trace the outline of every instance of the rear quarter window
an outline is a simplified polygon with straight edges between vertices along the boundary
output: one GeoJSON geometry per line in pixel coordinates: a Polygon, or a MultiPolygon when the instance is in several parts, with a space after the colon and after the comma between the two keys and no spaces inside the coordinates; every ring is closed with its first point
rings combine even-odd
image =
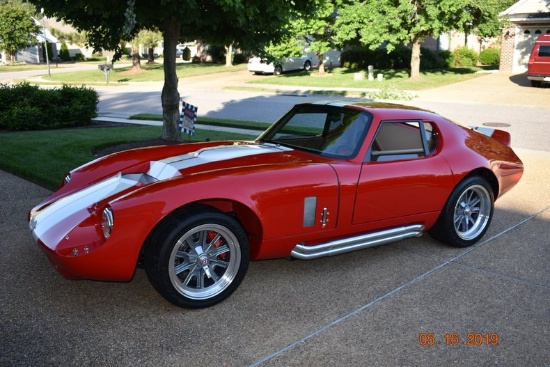
{"type": "Polygon", "coordinates": [[[370,160],[379,162],[384,161],[390,161],[408,159],[414,159],[424,157],[434,152],[438,143],[437,138],[437,134],[432,123],[420,121],[386,121],[381,123],[371,147],[370,154],[370,160]]]}
{"type": "Polygon", "coordinates": [[[549,57],[550,59],[550,45],[541,45],[539,48],[538,56],[541,57],[549,57]]]}

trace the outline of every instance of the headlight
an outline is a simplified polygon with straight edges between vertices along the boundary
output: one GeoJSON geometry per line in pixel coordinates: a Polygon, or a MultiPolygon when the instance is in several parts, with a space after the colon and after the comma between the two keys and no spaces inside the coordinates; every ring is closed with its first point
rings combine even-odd
{"type": "Polygon", "coordinates": [[[109,238],[114,224],[114,220],[113,213],[111,207],[106,207],[103,212],[102,215],[102,222],[101,226],[104,237],[107,239],[109,238]]]}
{"type": "Polygon", "coordinates": [[[59,188],[62,188],[63,187],[71,181],[71,175],[72,174],[68,173],[61,182],[59,188]]]}

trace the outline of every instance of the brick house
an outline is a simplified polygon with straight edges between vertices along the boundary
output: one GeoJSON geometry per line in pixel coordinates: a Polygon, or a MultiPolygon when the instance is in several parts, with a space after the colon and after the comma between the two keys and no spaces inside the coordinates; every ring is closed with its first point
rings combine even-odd
{"type": "Polygon", "coordinates": [[[527,71],[527,66],[530,53],[535,41],[541,34],[550,33],[550,0],[520,0],[506,10],[499,14],[501,17],[510,21],[511,25],[503,29],[501,48],[501,58],[499,70],[502,71],[521,73],[527,71]]]}

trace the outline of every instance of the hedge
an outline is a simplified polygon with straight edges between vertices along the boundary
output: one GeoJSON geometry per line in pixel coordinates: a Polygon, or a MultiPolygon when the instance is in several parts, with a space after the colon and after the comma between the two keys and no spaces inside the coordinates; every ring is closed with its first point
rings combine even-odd
{"type": "MultiPolygon", "coordinates": [[[[354,69],[367,69],[369,65],[373,65],[375,69],[410,69],[411,56],[412,50],[404,46],[397,46],[393,51],[389,52],[385,49],[379,49],[371,50],[367,48],[346,50],[341,55],[341,62],[343,67],[354,69]]],[[[425,70],[444,69],[452,66],[452,54],[448,51],[435,51],[425,48],[421,48],[421,69],[425,70]]]]}
{"type": "Polygon", "coordinates": [[[0,129],[15,130],[37,130],[84,126],[91,124],[91,119],[97,116],[98,95],[94,89],[83,87],[64,86],[60,88],[48,89],[42,89],[26,82],[12,86],[0,83],[0,129]]]}
{"type": "Polygon", "coordinates": [[[498,66],[500,62],[500,49],[498,48],[489,48],[480,52],[479,59],[480,63],[484,65],[498,66]]]}

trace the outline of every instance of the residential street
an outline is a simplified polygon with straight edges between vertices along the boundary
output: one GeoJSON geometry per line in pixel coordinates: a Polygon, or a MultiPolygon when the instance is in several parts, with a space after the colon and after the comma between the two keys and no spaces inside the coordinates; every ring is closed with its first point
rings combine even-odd
{"type": "MultiPolygon", "coordinates": [[[[416,99],[402,103],[427,108],[466,125],[497,123],[512,134],[512,144],[525,165],[525,175],[516,187],[496,202],[493,223],[478,245],[461,250],[440,244],[426,235],[380,247],[312,261],[273,260],[253,262],[242,285],[229,299],[214,307],[201,310],[182,310],[168,303],[151,287],[143,270],[138,270],[130,283],[71,281],[60,277],[34,242],[27,226],[27,211],[51,193],[47,190],[0,170],[0,231],[0,275],[4,281],[0,286],[0,366],[192,366],[203,364],[214,366],[549,366],[550,314],[550,189],[550,88],[531,88],[517,75],[497,73],[419,93],[416,99]]],[[[181,97],[199,107],[199,115],[246,120],[273,121],[295,103],[331,99],[326,96],[311,96],[301,88],[257,92],[239,89],[245,81],[258,77],[245,71],[202,78],[181,78],[179,84],[181,97]]],[[[99,87],[101,116],[125,118],[136,113],[160,113],[160,82],[125,86],[99,87]]]]}

